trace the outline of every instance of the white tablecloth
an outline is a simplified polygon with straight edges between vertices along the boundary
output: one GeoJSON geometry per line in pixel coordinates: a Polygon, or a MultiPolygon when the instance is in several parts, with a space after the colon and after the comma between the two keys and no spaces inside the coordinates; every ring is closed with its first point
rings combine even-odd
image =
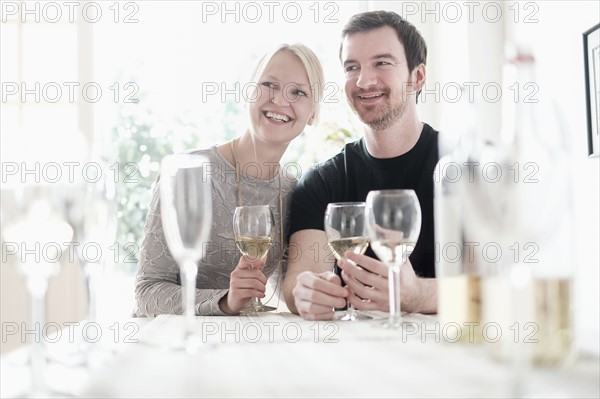
{"type": "MultiPolygon", "coordinates": [[[[184,320],[182,316],[161,316],[154,319],[136,319],[120,322],[118,335],[114,324],[105,333],[102,354],[87,368],[48,367],[48,375],[54,386],[65,386],[64,392],[83,397],[503,397],[514,396],[511,382],[515,375],[511,364],[492,360],[488,346],[449,343],[440,332],[435,316],[409,315],[404,317],[405,325],[402,331],[381,329],[381,320],[362,322],[310,322],[288,313],[266,313],[254,316],[196,318],[196,336],[200,344],[195,354],[169,348],[180,339],[184,320]]],[[[531,397],[599,397],[600,366],[598,357],[579,356],[576,361],[561,368],[531,368],[525,373],[523,395],[531,397]]],[[[18,378],[27,375],[22,350],[2,358],[2,397],[13,396],[18,378]]]]}
{"type": "MultiPolygon", "coordinates": [[[[132,344],[99,373],[86,392],[91,396],[116,397],[349,397],[512,397],[511,364],[492,361],[486,345],[468,345],[444,342],[444,335],[435,330],[437,325],[435,316],[409,315],[405,317],[406,326],[402,331],[381,329],[381,320],[365,322],[310,322],[288,313],[267,314],[254,316],[197,318],[196,331],[202,344],[195,355],[167,349],[181,334],[183,318],[175,316],[160,316],[150,323],[139,333],[139,343],[132,344]]],[[[599,359],[580,359],[566,369],[530,369],[527,374],[524,395],[542,397],[599,397],[599,359]]]]}

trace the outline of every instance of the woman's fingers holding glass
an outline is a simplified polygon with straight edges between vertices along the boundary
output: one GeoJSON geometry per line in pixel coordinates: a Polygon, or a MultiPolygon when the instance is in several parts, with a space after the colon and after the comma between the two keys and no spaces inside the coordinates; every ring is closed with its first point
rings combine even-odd
{"type": "Polygon", "coordinates": [[[260,282],[264,286],[267,282],[267,278],[264,273],[260,269],[248,268],[243,268],[237,267],[231,274],[231,281],[246,279],[254,279],[260,282]]]}
{"type": "Polygon", "coordinates": [[[261,270],[264,268],[265,264],[265,260],[263,259],[259,259],[248,256],[242,256],[239,261],[237,266],[238,268],[247,269],[256,269],[261,270]]]}
{"type": "Polygon", "coordinates": [[[266,290],[266,279],[259,270],[254,271],[242,270],[241,273],[234,275],[232,272],[232,277],[230,281],[229,292],[229,304],[232,309],[236,309],[237,312],[246,305],[249,299],[254,298],[264,298],[266,290]],[[253,271],[256,274],[256,272],[260,273],[263,276],[252,275],[253,271]]]}
{"type": "Polygon", "coordinates": [[[227,308],[220,305],[222,310],[227,314],[236,315],[240,313],[243,309],[247,307],[248,303],[254,298],[263,298],[265,294],[258,291],[250,289],[239,289],[241,290],[230,291],[227,296],[227,308]]]}
{"type": "MultiPolygon", "coordinates": [[[[227,308],[220,305],[224,313],[233,314],[239,314],[240,311],[245,308],[249,301],[253,298],[264,298],[266,289],[265,281],[252,276],[241,277],[239,272],[235,275],[235,269],[231,276],[230,284],[226,299],[227,308]]],[[[249,270],[241,270],[242,273],[247,273],[249,270]]],[[[257,272],[261,273],[258,269],[257,272]]]]}
{"type": "Polygon", "coordinates": [[[245,300],[249,300],[253,298],[264,298],[265,296],[265,291],[260,289],[257,287],[253,288],[241,288],[237,289],[237,290],[239,297],[245,299],[245,300]]]}
{"type": "Polygon", "coordinates": [[[250,277],[252,278],[246,278],[232,279],[230,285],[230,290],[241,292],[241,290],[247,290],[249,289],[254,290],[261,294],[260,297],[263,297],[266,290],[266,286],[264,282],[256,278],[250,277]]]}

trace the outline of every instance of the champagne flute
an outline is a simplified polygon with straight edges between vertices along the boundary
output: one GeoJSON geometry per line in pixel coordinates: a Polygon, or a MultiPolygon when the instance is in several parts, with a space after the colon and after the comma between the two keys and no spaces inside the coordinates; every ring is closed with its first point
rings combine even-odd
{"type": "MultiPolygon", "coordinates": [[[[268,205],[256,205],[254,206],[246,206],[236,207],[233,218],[233,228],[235,237],[235,241],[239,249],[242,254],[257,262],[263,260],[266,256],[271,246],[274,227],[274,219],[272,211],[268,205]]],[[[252,298],[248,304],[242,311],[243,314],[249,314],[276,310],[274,307],[263,305],[259,298],[252,298]]]]}
{"type": "MultiPolygon", "coordinates": [[[[369,244],[368,238],[366,234],[365,217],[365,202],[340,202],[327,204],[324,221],[325,230],[328,241],[328,245],[337,260],[345,259],[344,255],[346,251],[350,250],[355,253],[360,254],[364,254],[369,244]]],[[[371,317],[363,314],[358,314],[353,305],[348,302],[347,310],[342,315],[336,316],[335,320],[351,321],[371,319],[371,317]]]]}
{"type": "Polygon", "coordinates": [[[185,154],[176,154],[164,157],[161,163],[160,192],[160,205],[162,222],[165,238],[171,253],[180,268],[183,289],[182,304],[185,320],[184,340],[183,345],[186,351],[194,352],[193,336],[195,316],[196,282],[198,270],[198,262],[202,257],[204,244],[209,238],[212,219],[212,189],[209,171],[209,160],[205,157],[199,155],[185,154]]]}
{"type": "Polygon", "coordinates": [[[413,190],[383,190],[381,191],[371,191],[367,196],[366,205],[367,230],[373,252],[389,267],[389,304],[390,308],[389,320],[383,325],[388,328],[399,328],[402,322],[401,316],[400,273],[401,266],[408,260],[408,256],[413,250],[419,235],[421,226],[421,210],[418,198],[413,190]]]}

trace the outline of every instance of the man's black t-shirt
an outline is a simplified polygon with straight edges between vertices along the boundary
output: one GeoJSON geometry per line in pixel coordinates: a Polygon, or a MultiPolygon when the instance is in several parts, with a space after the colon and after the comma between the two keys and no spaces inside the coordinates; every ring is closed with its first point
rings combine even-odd
{"type": "MultiPolygon", "coordinates": [[[[422,277],[435,277],[433,201],[433,172],[439,159],[438,144],[438,132],[425,123],[420,138],[412,149],[403,155],[394,158],[380,159],[372,157],[368,152],[363,139],[347,144],[341,152],[330,159],[311,168],[300,180],[292,196],[290,234],[306,229],[324,230],[324,215],[328,203],[348,201],[365,201],[368,191],[390,189],[413,189],[418,197],[422,212],[422,225],[418,241],[410,259],[416,274],[422,277]]],[[[368,255],[376,257],[369,248],[368,255]]]]}

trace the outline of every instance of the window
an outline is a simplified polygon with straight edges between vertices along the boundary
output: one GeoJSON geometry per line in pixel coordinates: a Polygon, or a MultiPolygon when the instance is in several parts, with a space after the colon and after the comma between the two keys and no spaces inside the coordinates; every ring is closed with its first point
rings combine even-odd
{"type": "Polygon", "coordinates": [[[160,160],[164,155],[192,147],[206,147],[241,135],[245,127],[245,86],[258,59],[270,46],[285,42],[303,42],[315,51],[323,63],[326,77],[325,95],[320,128],[308,128],[303,137],[295,141],[286,154],[287,159],[298,160],[302,169],[337,152],[346,137],[340,128],[353,133],[353,121],[341,91],[342,74],[338,59],[339,38],[342,26],[351,15],[359,11],[360,2],[276,2],[269,3],[253,2],[148,2],[122,3],[119,24],[112,19],[104,19],[94,25],[94,80],[100,82],[102,87],[116,87],[108,101],[103,101],[95,105],[95,133],[102,136],[112,154],[106,154],[120,170],[120,225],[118,242],[129,247],[123,251],[122,267],[131,271],[135,269],[147,209],[160,160]],[[328,136],[331,142],[330,147],[322,144],[328,136]],[[129,22],[125,22],[124,14],[129,15],[129,22]]]}

